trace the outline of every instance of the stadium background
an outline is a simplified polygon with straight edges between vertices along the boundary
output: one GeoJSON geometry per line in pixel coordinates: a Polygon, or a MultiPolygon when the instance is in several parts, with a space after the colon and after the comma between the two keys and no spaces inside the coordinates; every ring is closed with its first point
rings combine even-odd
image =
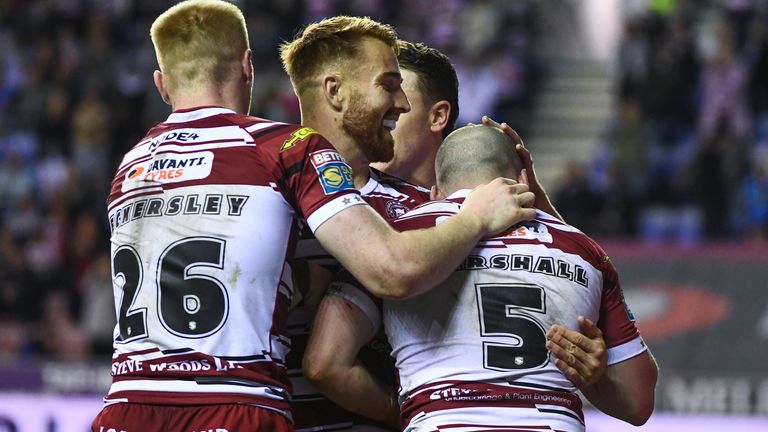
{"type": "MultiPolygon", "coordinates": [[[[442,0],[237,0],[247,16],[256,70],[252,114],[298,123],[298,105],[279,63],[276,46],[308,22],[339,13],[370,16],[394,25],[403,39],[424,42],[449,54],[460,74],[461,125],[488,113],[518,129],[535,156],[539,176],[565,219],[601,241],[619,269],[628,301],[661,367],[656,413],[642,431],[768,430],[768,8],[768,0],[442,0]]],[[[117,160],[151,126],[165,118],[170,110],[155,93],[150,74],[157,66],[147,32],[152,20],[173,2],[153,0],[0,0],[0,431],[85,431],[109,382],[110,339],[114,321],[105,202],[108,185],[117,160]]],[[[625,426],[590,413],[588,431],[620,431],[625,426]]]]}

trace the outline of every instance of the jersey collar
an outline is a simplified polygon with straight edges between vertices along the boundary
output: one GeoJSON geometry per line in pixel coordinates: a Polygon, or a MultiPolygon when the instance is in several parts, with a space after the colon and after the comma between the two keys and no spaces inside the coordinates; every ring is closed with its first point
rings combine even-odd
{"type": "Polygon", "coordinates": [[[451,194],[450,196],[446,197],[446,199],[463,198],[463,199],[467,198],[470,193],[473,190],[469,189],[460,189],[451,194]]]}
{"type": "Polygon", "coordinates": [[[168,118],[165,123],[182,123],[222,114],[236,114],[233,110],[221,107],[198,107],[189,109],[174,111],[168,118]]]}

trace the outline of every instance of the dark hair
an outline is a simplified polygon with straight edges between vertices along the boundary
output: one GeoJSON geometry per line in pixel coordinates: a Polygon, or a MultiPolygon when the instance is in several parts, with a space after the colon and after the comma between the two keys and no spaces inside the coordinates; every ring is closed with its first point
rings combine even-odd
{"type": "Polygon", "coordinates": [[[448,57],[438,50],[427,46],[421,43],[414,43],[398,40],[399,49],[398,60],[401,67],[416,73],[418,77],[418,87],[432,103],[442,100],[448,101],[450,105],[450,112],[448,122],[443,132],[443,139],[453,131],[459,114],[458,97],[458,80],[456,72],[448,57]]]}

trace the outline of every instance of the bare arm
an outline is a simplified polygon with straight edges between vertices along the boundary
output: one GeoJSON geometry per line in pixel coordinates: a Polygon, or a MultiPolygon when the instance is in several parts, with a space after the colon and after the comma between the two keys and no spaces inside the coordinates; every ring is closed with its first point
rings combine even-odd
{"type": "Polygon", "coordinates": [[[316,230],[315,235],[324,247],[372,293],[379,297],[402,298],[426,292],[447,277],[471,251],[482,237],[500,232],[515,223],[533,218],[536,212],[531,207],[535,198],[526,185],[507,179],[498,178],[490,183],[476,188],[465,201],[459,213],[433,228],[398,233],[386,223],[382,217],[366,206],[356,206],[343,210],[325,222],[316,230]]]}
{"type": "Polygon", "coordinates": [[[584,396],[597,408],[607,414],[637,426],[644,424],[653,413],[655,401],[655,390],[658,374],[657,364],[650,351],[646,351],[639,355],[619,363],[608,366],[604,377],[593,385],[582,389],[584,396]]]}
{"type": "Polygon", "coordinates": [[[547,346],[556,357],[555,364],[582,392],[587,399],[597,408],[607,414],[637,426],[644,424],[653,412],[655,400],[655,390],[658,374],[657,364],[649,350],[627,360],[605,367],[607,356],[603,339],[599,329],[589,320],[582,321],[580,316],[580,326],[584,334],[558,326],[553,326],[548,333],[547,346]]]}
{"type": "Polygon", "coordinates": [[[483,124],[497,127],[510,136],[515,144],[517,153],[521,159],[523,166],[531,192],[535,193],[536,199],[534,205],[537,208],[555,217],[562,221],[565,221],[561,214],[555,209],[549,197],[541,184],[536,177],[531,152],[525,147],[520,135],[505,122],[499,124],[487,116],[483,116],[482,120],[483,124]]]}
{"type": "Polygon", "coordinates": [[[315,319],[303,360],[303,371],[306,377],[327,397],[346,409],[399,429],[399,408],[396,401],[394,389],[390,389],[373,377],[357,358],[359,350],[374,337],[374,329],[372,323],[357,306],[343,298],[335,295],[327,295],[322,300],[315,319]]]}

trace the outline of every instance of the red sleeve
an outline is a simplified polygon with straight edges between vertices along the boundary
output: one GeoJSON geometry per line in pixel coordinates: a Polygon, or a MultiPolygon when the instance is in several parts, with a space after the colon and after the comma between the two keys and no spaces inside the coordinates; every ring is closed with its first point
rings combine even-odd
{"type": "Polygon", "coordinates": [[[278,183],[287,199],[309,223],[313,231],[320,223],[340,210],[351,205],[364,204],[353,184],[351,169],[344,159],[327,140],[310,128],[303,127],[285,135],[278,152],[278,183]],[[324,213],[316,216],[314,221],[310,220],[314,213],[324,207],[324,213]],[[338,199],[347,195],[348,200],[338,199]],[[334,204],[329,207],[324,206],[334,204]]]}
{"type": "Polygon", "coordinates": [[[609,348],[623,344],[639,336],[639,332],[634,322],[634,317],[626,304],[618,278],[617,271],[606,255],[604,255],[603,266],[603,289],[599,320],[597,325],[602,331],[607,347],[609,348]]]}

